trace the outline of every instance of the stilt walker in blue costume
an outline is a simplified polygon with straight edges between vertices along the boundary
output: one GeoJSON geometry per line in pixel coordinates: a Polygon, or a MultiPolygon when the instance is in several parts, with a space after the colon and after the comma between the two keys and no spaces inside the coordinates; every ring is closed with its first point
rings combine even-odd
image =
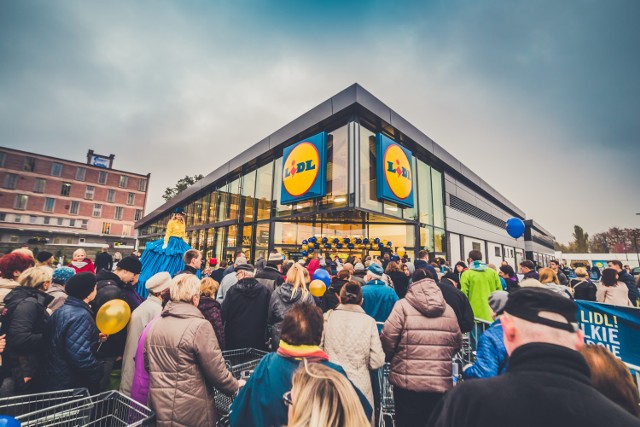
{"type": "Polygon", "coordinates": [[[184,269],[185,265],[183,257],[185,252],[192,248],[183,240],[186,235],[186,227],[183,208],[177,208],[167,226],[164,238],[152,242],[148,242],[140,260],[142,264],[142,268],[137,287],[137,291],[141,296],[146,297],[148,292],[145,286],[146,281],[152,276],[159,272],[168,272],[172,277],[177,273],[184,269]]]}

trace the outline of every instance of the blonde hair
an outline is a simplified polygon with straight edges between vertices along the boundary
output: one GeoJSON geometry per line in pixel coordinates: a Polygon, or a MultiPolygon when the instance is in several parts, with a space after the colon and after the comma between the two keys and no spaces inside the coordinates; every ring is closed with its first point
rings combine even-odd
{"type": "Polygon", "coordinates": [[[29,268],[22,272],[18,278],[18,281],[21,286],[29,288],[40,288],[46,283],[52,281],[52,270],[48,267],[39,266],[29,268]]]}
{"type": "Polygon", "coordinates": [[[293,375],[292,387],[294,391],[292,412],[288,427],[367,427],[371,425],[365,413],[353,386],[345,376],[330,368],[318,363],[307,363],[306,358],[293,375]]]}
{"type": "Polygon", "coordinates": [[[559,281],[557,274],[550,268],[543,268],[539,270],[539,281],[543,284],[552,283],[556,284],[560,284],[559,281]]]}
{"type": "Polygon", "coordinates": [[[26,248],[18,248],[14,250],[13,249],[12,253],[17,253],[29,256],[30,257],[35,260],[34,254],[33,253],[30,249],[26,248]]]}
{"type": "Polygon", "coordinates": [[[172,301],[177,302],[181,301],[191,303],[194,296],[200,296],[200,282],[196,275],[192,274],[188,274],[180,274],[173,278],[170,287],[170,297],[172,301]]]}
{"type": "Polygon", "coordinates": [[[577,267],[575,270],[575,275],[578,277],[588,277],[588,274],[586,268],[582,267],[577,267]]]}
{"type": "Polygon", "coordinates": [[[206,277],[201,280],[200,285],[200,294],[211,298],[215,297],[215,295],[219,287],[219,283],[210,277],[206,277]]]}
{"type": "Polygon", "coordinates": [[[79,254],[82,253],[86,256],[85,257],[87,256],[86,251],[82,248],[77,248],[73,253],[73,257],[74,257],[79,254]]]}
{"type": "Polygon", "coordinates": [[[292,296],[296,295],[298,291],[302,291],[302,297],[305,299],[308,293],[307,285],[309,277],[309,273],[303,266],[298,263],[294,263],[288,271],[286,277],[286,282],[293,285],[292,296]]]}

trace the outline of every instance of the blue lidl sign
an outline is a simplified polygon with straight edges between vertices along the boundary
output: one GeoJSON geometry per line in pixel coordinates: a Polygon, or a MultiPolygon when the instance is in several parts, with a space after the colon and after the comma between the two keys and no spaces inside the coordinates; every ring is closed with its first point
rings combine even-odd
{"type": "Polygon", "coordinates": [[[413,164],[411,152],[391,139],[379,133],[377,136],[377,198],[399,204],[404,207],[414,207],[413,188],[413,164]]]}
{"type": "Polygon", "coordinates": [[[327,132],[322,132],[302,141],[296,143],[284,149],[283,153],[281,198],[280,203],[284,205],[324,196],[326,192],[326,156],[327,132]]]}

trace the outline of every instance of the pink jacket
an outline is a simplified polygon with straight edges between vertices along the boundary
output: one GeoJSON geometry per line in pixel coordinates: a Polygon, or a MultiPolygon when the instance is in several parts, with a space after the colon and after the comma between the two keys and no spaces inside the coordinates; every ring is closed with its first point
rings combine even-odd
{"type": "Polygon", "coordinates": [[[148,398],[150,379],[149,375],[144,366],[144,351],[146,338],[147,334],[154,322],[161,317],[156,317],[145,327],[139,339],[134,359],[135,365],[133,378],[131,388],[131,398],[144,405],[148,405],[148,398]]]}

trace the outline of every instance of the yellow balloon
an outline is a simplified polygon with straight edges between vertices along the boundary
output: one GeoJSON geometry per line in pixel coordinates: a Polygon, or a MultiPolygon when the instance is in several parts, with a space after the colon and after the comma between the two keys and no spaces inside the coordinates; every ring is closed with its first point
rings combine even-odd
{"type": "Polygon", "coordinates": [[[306,250],[308,249],[308,245],[302,245],[301,248],[302,250],[306,250]]]}
{"type": "Polygon", "coordinates": [[[313,296],[320,297],[324,295],[326,291],[326,287],[325,283],[320,280],[316,279],[311,282],[309,286],[309,290],[313,296]]]}
{"type": "Polygon", "coordinates": [[[400,247],[396,249],[396,253],[401,257],[403,257],[405,255],[406,251],[407,250],[403,247],[400,247]]]}
{"type": "Polygon", "coordinates": [[[123,300],[115,299],[107,302],[100,308],[96,316],[96,325],[100,332],[108,335],[112,335],[120,331],[125,328],[131,316],[131,311],[129,305],[123,300]]]}

